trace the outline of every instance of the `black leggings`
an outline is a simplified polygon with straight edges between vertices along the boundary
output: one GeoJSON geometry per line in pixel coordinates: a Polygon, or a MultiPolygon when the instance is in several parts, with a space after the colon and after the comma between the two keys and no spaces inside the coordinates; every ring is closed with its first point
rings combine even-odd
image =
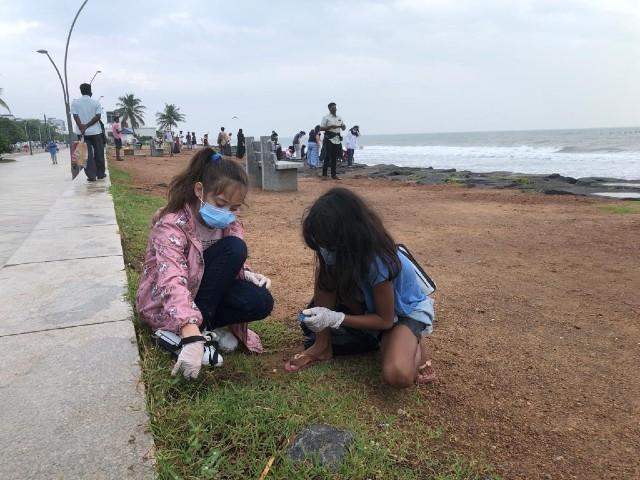
{"type": "Polygon", "coordinates": [[[272,312],[274,301],[270,293],[266,288],[257,286],[247,281],[238,279],[237,276],[247,257],[247,248],[245,242],[240,238],[229,236],[221,239],[204,251],[204,258],[205,268],[201,284],[196,296],[195,301],[203,316],[203,325],[209,330],[231,324],[249,322],[264,319],[272,312]]]}

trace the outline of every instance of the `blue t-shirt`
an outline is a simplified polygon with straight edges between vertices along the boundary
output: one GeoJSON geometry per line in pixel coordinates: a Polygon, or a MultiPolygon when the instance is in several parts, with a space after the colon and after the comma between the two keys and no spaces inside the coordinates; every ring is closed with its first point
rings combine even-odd
{"type": "MultiPolygon", "coordinates": [[[[402,266],[401,270],[397,276],[393,281],[395,310],[396,315],[401,316],[407,316],[412,313],[428,299],[425,294],[421,289],[417,277],[410,260],[403,255],[398,255],[402,266]]],[[[372,263],[367,278],[363,281],[361,286],[367,311],[372,312],[376,311],[373,289],[378,284],[389,280],[390,276],[390,272],[385,262],[379,256],[372,263]]]]}

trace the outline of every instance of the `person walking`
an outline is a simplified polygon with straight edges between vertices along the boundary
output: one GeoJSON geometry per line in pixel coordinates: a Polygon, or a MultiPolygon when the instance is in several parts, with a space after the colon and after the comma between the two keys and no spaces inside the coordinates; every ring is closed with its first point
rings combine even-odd
{"type": "Polygon", "coordinates": [[[191,135],[192,149],[195,149],[197,145],[197,138],[195,132],[191,132],[191,135]]]}
{"type": "Polygon", "coordinates": [[[47,151],[50,153],[53,166],[58,164],[57,159],[57,153],[59,150],[57,145],[53,140],[49,140],[49,141],[46,147],[47,151]]]}
{"type": "Polygon", "coordinates": [[[92,182],[106,177],[105,170],[104,147],[102,132],[99,123],[102,110],[100,103],[92,98],[91,84],[84,83],[80,85],[81,98],[77,98],[72,101],[70,110],[76,125],[76,132],[80,140],[82,137],[87,145],[88,154],[87,163],[85,167],[85,172],[88,181],[92,182]]]}
{"type": "Polygon", "coordinates": [[[360,134],[359,130],[359,126],[356,125],[350,129],[346,136],[345,140],[346,146],[346,156],[347,164],[349,167],[353,166],[354,158],[354,152],[358,147],[358,138],[360,134]]]}
{"type": "Polygon", "coordinates": [[[187,132],[186,137],[186,141],[187,149],[190,150],[192,149],[191,137],[191,133],[189,132],[187,132]]]}
{"type": "Polygon", "coordinates": [[[237,140],[236,157],[241,160],[244,156],[246,151],[246,142],[245,137],[243,133],[243,130],[240,128],[237,134],[237,140]]]}
{"type": "Polygon", "coordinates": [[[303,131],[299,131],[293,138],[293,145],[295,152],[295,157],[296,159],[300,159],[302,158],[301,151],[301,140],[300,142],[301,137],[305,136],[307,134],[303,131]]]}
{"type": "Polygon", "coordinates": [[[121,156],[120,152],[122,148],[122,130],[120,121],[119,116],[115,115],[114,119],[111,127],[115,145],[116,153],[116,161],[122,161],[124,160],[121,156]]]}
{"type": "Polygon", "coordinates": [[[320,136],[319,132],[321,126],[317,125],[309,131],[308,135],[307,152],[307,163],[310,168],[313,169],[317,168],[319,165],[319,158],[320,136]]]}
{"type": "Polygon", "coordinates": [[[320,131],[325,131],[323,146],[325,157],[323,164],[323,169],[322,176],[326,179],[329,166],[331,166],[331,178],[335,180],[339,179],[336,172],[336,163],[342,149],[342,138],[340,134],[346,127],[341,117],[337,115],[337,106],[335,102],[328,103],[329,114],[323,116],[320,126],[320,131]]]}

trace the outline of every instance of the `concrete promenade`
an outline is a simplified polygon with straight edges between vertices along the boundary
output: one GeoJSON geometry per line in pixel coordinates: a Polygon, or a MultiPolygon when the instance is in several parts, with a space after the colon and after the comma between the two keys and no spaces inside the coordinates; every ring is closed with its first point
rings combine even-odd
{"type": "Polygon", "coordinates": [[[58,154],[59,165],[53,166],[47,153],[18,157],[15,162],[0,163],[0,425],[0,479],[137,479],[154,477],[153,448],[144,401],[131,308],[126,299],[126,279],[121,247],[108,180],[88,183],[83,172],[72,182],[70,177],[68,149],[58,154]]]}

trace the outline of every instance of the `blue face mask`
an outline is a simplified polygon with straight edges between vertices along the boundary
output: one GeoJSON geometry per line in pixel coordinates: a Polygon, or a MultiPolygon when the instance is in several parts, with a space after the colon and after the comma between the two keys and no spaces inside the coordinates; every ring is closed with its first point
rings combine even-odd
{"type": "Polygon", "coordinates": [[[223,229],[227,227],[236,220],[235,214],[227,209],[221,208],[210,204],[201,200],[201,205],[199,212],[205,224],[211,228],[218,228],[223,229]]]}
{"type": "Polygon", "coordinates": [[[335,258],[336,254],[335,251],[327,250],[326,248],[320,247],[319,250],[320,254],[322,257],[326,265],[330,266],[335,265],[335,258]]]}

